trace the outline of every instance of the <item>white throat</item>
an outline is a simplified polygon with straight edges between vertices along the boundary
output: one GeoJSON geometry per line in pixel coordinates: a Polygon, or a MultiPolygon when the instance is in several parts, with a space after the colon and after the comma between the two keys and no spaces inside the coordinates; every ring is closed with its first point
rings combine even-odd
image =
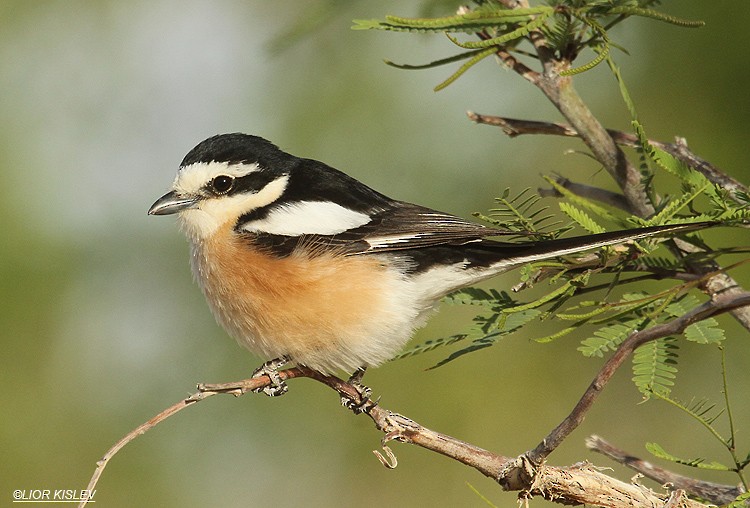
{"type": "MultiPolygon", "coordinates": [[[[255,193],[244,193],[231,196],[220,196],[201,199],[195,208],[187,209],[179,213],[179,218],[182,229],[194,244],[210,238],[223,226],[228,222],[234,222],[241,216],[254,210],[271,204],[281,197],[288,184],[288,175],[284,175],[272,181],[255,193]]],[[[186,190],[180,184],[184,183],[179,176],[174,186],[175,190],[182,193],[186,190]]],[[[205,184],[211,178],[204,178],[201,185],[205,184]]],[[[217,174],[233,174],[225,171],[217,174]]]]}

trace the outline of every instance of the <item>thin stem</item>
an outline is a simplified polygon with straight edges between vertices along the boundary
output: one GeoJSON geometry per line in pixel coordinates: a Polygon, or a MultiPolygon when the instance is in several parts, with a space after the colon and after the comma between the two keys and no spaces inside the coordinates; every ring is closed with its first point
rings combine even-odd
{"type": "MultiPolygon", "coordinates": [[[[446,435],[431,430],[406,417],[383,408],[375,402],[363,400],[358,390],[338,377],[324,375],[303,366],[277,372],[282,380],[303,377],[311,378],[333,389],[341,396],[363,410],[384,434],[381,447],[387,458],[378,451],[374,452],[385,467],[394,468],[397,464],[396,456],[386,444],[392,441],[413,444],[441,454],[471,467],[496,481],[503,489],[520,491],[522,498],[528,499],[536,495],[564,505],[585,504],[615,508],[650,507],[663,505],[668,496],[660,495],[636,485],[625,483],[605,475],[597,468],[586,464],[578,464],[567,467],[536,467],[524,457],[513,459],[499,455],[446,435]]],[[[268,386],[271,382],[268,375],[236,382],[213,384],[200,384],[197,392],[164,410],[129,433],[112,447],[98,464],[88,488],[94,490],[99,479],[109,461],[126,445],[147,431],[183,409],[217,394],[230,394],[236,396],[268,386]]],[[[705,508],[703,504],[687,499],[682,507],[688,508],[705,508]]],[[[83,500],[78,507],[84,508],[89,500],[83,500]]]]}
{"type": "MultiPolygon", "coordinates": [[[[684,138],[678,137],[674,143],[667,143],[655,140],[648,140],[651,145],[668,153],[705,176],[710,181],[730,191],[731,197],[736,200],[736,192],[749,192],[749,188],[714,165],[698,156],[689,149],[684,138]]],[[[536,134],[572,137],[580,137],[577,131],[569,125],[553,122],[546,122],[516,119],[491,115],[483,115],[468,111],[467,115],[473,122],[500,127],[507,136],[512,137],[530,134],[536,134]]],[[[638,137],[633,134],[611,129],[606,130],[617,144],[636,149],[639,145],[638,137]]]]}
{"type": "Polygon", "coordinates": [[[628,357],[639,347],[645,343],[665,337],[682,333],[689,325],[712,316],[732,310],[739,307],[750,305],[750,292],[744,292],[737,294],[723,294],[693,309],[689,312],[668,322],[635,332],[622,342],[615,352],[604,364],[569,415],[554,429],[532,450],[525,454],[533,464],[541,464],[546,458],[553,451],[581,424],[585,416],[606,385],[628,357]]]}
{"type": "MultiPolygon", "coordinates": [[[[605,204],[624,211],[628,211],[629,206],[625,198],[622,194],[592,186],[575,182],[560,176],[555,176],[554,181],[560,186],[576,195],[605,204]]],[[[562,194],[556,189],[543,189],[541,188],[536,191],[541,197],[562,197],[562,194]]]]}
{"type": "Polygon", "coordinates": [[[702,426],[708,430],[710,434],[724,446],[731,450],[729,441],[724,438],[707,420],[697,415],[692,411],[678,402],[661,394],[657,391],[651,391],[650,394],[661,400],[670,404],[686,412],[698,421],[702,426]]]}
{"type": "Polygon", "coordinates": [[[725,404],[730,430],[730,437],[727,445],[736,467],[736,472],[746,492],[748,489],[748,485],[744,476],[741,463],[736,454],[736,435],[733,416],[728,391],[728,387],[726,361],[725,349],[720,346],[722,372],[723,392],[725,400],[725,404]]]}
{"type": "Polygon", "coordinates": [[[728,504],[744,491],[735,486],[731,486],[699,480],[672,472],[644,460],[614,446],[599,436],[594,435],[586,438],[586,446],[591,450],[606,456],[618,463],[626,466],[661,484],[668,484],[678,489],[683,489],[692,495],[709,501],[716,504],[728,504]]]}
{"type": "MultiPolygon", "coordinates": [[[[473,113],[469,113],[469,118],[478,123],[483,123],[500,127],[508,136],[513,137],[524,134],[546,134],[563,136],[582,137],[576,127],[557,123],[527,121],[473,113]]],[[[664,150],[671,154],[689,166],[705,175],[710,181],[731,191],[732,198],[737,199],[736,192],[747,192],[747,187],[738,182],[688,150],[685,142],[679,138],[677,142],[673,145],[650,140],[652,145],[664,150]]],[[[724,273],[719,273],[706,281],[704,289],[710,295],[716,295],[724,293],[740,293],[744,291],[733,278],[724,273]]],[[[618,131],[609,130],[610,139],[624,146],[638,146],[638,141],[636,136],[618,131]]],[[[732,311],[732,315],[745,329],[750,330],[750,308],[739,308],[732,311]]],[[[716,271],[719,266],[715,263],[710,263],[706,266],[689,264],[689,268],[697,273],[705,273],[709,271],[716,271]]],[[[679,248],[688,253],[695,253],[698,248],[677,240],[679,248]]],[[[629,208],[632,200],[628,197],[627,201],[629,208]]]]}

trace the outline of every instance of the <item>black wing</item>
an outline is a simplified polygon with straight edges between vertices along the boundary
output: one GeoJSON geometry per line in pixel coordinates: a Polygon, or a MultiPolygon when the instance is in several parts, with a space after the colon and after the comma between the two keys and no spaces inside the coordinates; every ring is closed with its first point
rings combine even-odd
{"type": "Polygon", "coordinates": [[[370,254],[397,251],[402,251],[440,246],[458,246],[482,241],[485,237],[520,234],[515,232],[487,227],[446,213],[404,202],[396,202],[394,206],[373,215],[372,220],[365,225],[334,235],[314,235],[286,236],[263,233],[242,233],[257,245],[268,248],[273,254],[282,256],[290,254],[293,250],[303,247],[312,251],[322,252],[334,250],[350,255],[370,254]]]}
{"type": "Polygon", "coordinates": [[[335,251],[347,255],[363,255],[390,252],[404,260],[409,271],[422,271],[434,265],[460,263],[466,268],[474,266],[488,266],[501,263],[510,267],[537,260],[546,259],[658,235],[676,234],[716,226],[715,222],[708,222],[655,226],[551,240],[511,243],[491,240],[487,237],[518,236],[518,232],[492,228],[468,221],[452,215],[409,203],[395,202],[395,206],[374,215],[371,221],[364,225],[335,235],[316,235],[284,236],[265,233],[243,233],[256,245],[267,248],[273,255],[284,256],[299,248],[320,253],[335,251]]]}
{"type": "Polygon", "coordinates": [[[365,225],[337,236],[350,236],[346,240],[355,242],[357,248],[353,251],[346,250],[348,254],[363,254],[406,250],[444,245],[463,245],[480,241],[486,237],[508,235],[516,235],[520,233],[487,227],[450,214],[407,203],[400,203],[398,207],[375,216],[372,221],[365,225]]]}

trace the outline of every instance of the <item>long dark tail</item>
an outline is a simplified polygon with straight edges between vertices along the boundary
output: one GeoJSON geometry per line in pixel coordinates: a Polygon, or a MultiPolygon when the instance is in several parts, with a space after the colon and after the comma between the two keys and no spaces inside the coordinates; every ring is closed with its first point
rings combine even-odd
{"type": "Polygon", "coordinates": [[[505,270],[527,263],[604,247],[655,236],[665,236],[708,228],[719,224],[715,222],[699,222],[697,223],[655,226],[567,238],[537,242],[514,244],[498,243],[506,254],[505,258],[497,264],[498,268],[505,270]]]}

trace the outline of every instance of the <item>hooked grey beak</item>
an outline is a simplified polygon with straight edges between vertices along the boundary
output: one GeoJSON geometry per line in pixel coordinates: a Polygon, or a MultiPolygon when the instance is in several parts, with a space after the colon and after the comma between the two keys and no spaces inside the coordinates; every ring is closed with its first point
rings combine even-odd
{"type": "Polygon", "coordinates": [[[190,197],[184,197],[180,196],[173,191],[171,191],[155,201],[148,211],[148,215],[167,215],[174,214],[187,209],[195,207],[198,201],[198,198],[190,197]]]}

